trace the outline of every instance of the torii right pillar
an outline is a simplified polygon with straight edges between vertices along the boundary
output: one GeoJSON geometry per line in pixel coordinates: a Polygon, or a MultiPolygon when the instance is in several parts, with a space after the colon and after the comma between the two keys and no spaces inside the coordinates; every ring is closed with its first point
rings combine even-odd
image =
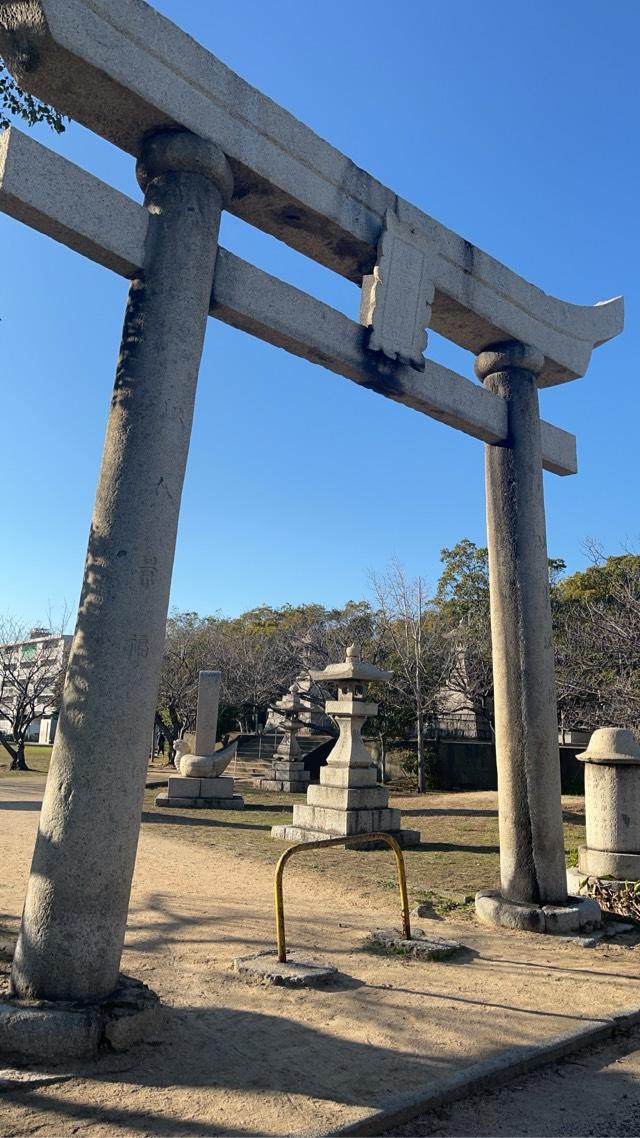
{"type": "Polygon", "coordinates": [[[542,472],[541,434],[536,377],[543,367],[545,358],[535,347],[512,341],[493,345],[477,356],[475,371],[486,387],[507,402],[509,431],[506,445],[486,445],[485,461],[496,746],[498,777],[501,891],[484,891],[476,897],[477,916],[485,922],[534,931],[570,931],[599,923],[599,909],[567,896],[562,814],[555,677],[542,472]]]}

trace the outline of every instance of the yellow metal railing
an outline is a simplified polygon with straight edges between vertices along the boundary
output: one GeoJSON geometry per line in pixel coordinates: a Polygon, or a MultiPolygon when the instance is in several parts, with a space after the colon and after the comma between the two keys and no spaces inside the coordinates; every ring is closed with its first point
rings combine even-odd
{"type": "Polygon", "coordinates": [[[296,843],[283,852],[277,864],[275,876],[275,913],[278,962],[285,963],[287,958],[285,931],[283,891],[283,875],[285,866],[294,853],[306,850],[317,849],[343,844],[362,844],[381,841],[387,844],[393,851],[395,855],[398,874],[398,881],[401,903],[403,934],[406,940],[411,940],[411,932],[405,866],[401,848],[395,838],[385,833],[376,832],[364,834],[349,835],[309,842],[296,843]]]}

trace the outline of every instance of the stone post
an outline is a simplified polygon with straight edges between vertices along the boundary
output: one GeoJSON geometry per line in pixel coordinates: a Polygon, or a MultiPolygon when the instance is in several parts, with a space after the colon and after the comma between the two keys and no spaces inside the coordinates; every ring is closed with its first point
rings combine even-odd
{"type": "Polygon", "coordinates": [[[220,215],[232,192],[232,174],[221,150],[186,131],[160,131],[146,141],[136,169],[150,217],[143,269],[131,284],[89,542],[81,599],[12,975],[12,990],[18,997],[97,1000],[111,993],[117,984],[138,836],[150,736],[158,687],[182,487],[190,437],[196,386],[212,289],[220,215]]]}
{"type": "Polygon", "coordinates": [[[587,749],[575,757],[585,763],[586,844],[579,848],[577,872],[571,875],[579,887],[585,876],[612,879],[616,881],[640,881],[640,747],[631,731],[618,728],[600,728],[593,733],[587,749]]]}
{"type": "Polygon", "coordinates": [[[214,752],[217,733],[221,679],[221,673],[217,671],[206,671],[200,670],[199,675],[195,738],[195,748],[194,752],[196,756],[204,756],[214,752]]]}
{"type": "Polygon", "coordinates": [[[567,899],[562,819],[557,711],[542,474],[541,436],[536,377],[545,362],[539,350],[516,341],[491,346],[476,358],[476,373],[487,388],[507,401],[509,420],[508,444],[486,446],[485,460],[498,788],[502,896],[506,901],[538,906],[563,904],[567,899]]]}

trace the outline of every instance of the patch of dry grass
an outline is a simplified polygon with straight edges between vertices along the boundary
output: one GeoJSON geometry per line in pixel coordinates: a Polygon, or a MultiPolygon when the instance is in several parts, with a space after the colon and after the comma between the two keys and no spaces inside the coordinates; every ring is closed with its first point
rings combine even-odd
{"type": "MultiPolygon", "coordinates": [[[[392,795],[391,804],[403,810],[403,827],[421,830],[421,846],[404,851],[410,899],[415,901],[440,892],[472,894],[476,889],[497,886],[499,878],[497,795],[491,792],[457,793],[428,792],[424,795],[392,795]]],[[[245,811],[179,809],[154,806],[157,790],[146,791],[143,824],[170,838],[198,843],[215,857],[216,850],[274,866],[286,843],[270,838],[271,826],[290,822],[293,804],[305,801],[304,795],[270,794],[241,787],[236,788],[245,798],[245,811]]],[[[395,861],[388,850],[358,851],[333,847],[326,850],[313,849],[298,855],[286,872],[295,875],[297,865],[318,874],[324,881],[339,880],[343,885],[347,874],[355,890],[363,897],[396,888],[395,861]]],[[[580,798],[567,798],[565,802],[565,845],[569,852],[584,840],[583,802],[580,798]]]]}

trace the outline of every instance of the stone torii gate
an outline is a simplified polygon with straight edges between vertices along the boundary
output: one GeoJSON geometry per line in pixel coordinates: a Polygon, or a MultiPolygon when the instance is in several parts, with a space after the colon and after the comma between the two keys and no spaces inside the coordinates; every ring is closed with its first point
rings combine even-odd
{"type": "Polygon", "coordinates": [[[0,0],[0,53],[20,85],[136,157],[143,206],[13,129],[0,138],[0,208],[132,281],[91,529],[80,608],[12,976],[17,996],[96,1000],[111,992],[117,983],[137,841],[147,754],[160,666],[180,500],[207,313],[482,440],[485,446],[499,786],[502,893],[506,901],[538,906],[566,901],[542,468],[564,476],[576,472],[575,438],[539,418],[537,389],[583,376],[594,348],[622,331],[622,300],[582,308],[551,298],[384,186],[239,77],[142,0],[0,0]],[[217,247],[218,226],[225,208],[362,287],[360,323],[217,247]],[[428,326],[475,354],[481,386],[423,357],[428,326]]]}

